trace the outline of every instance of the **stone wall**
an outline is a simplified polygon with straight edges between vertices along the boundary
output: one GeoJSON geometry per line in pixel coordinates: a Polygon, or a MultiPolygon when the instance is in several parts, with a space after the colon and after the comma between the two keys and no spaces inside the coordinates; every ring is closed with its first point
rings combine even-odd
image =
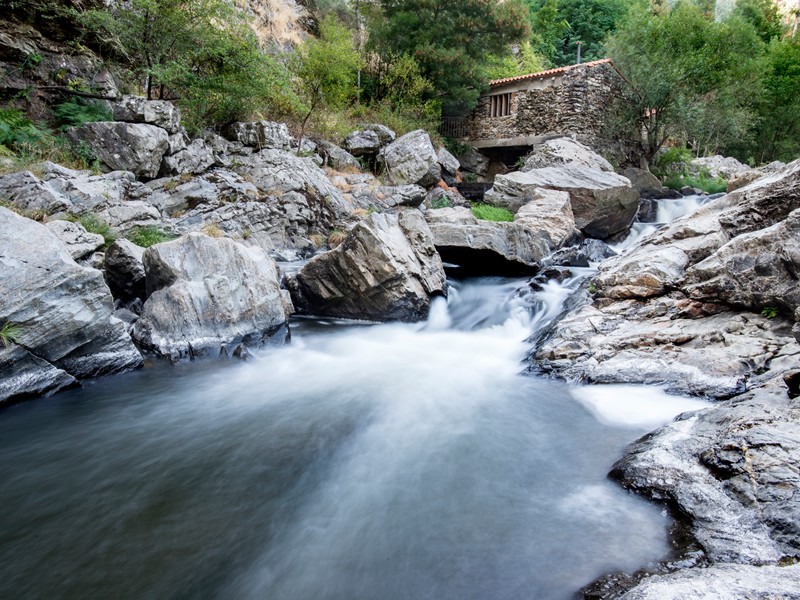
{"type": "Polygon", "coordinates": [[[608,119],[609,109],[615,99],[621,96],[625,82],[610,62],[570,68],[547,77],[514,82],[494,87],[489,95],[482,96],[470,119],[470,141],[495,140],[506,140],[528,136],[540,136],[552,134],[574,134],[584,139],[601,138],[608,119]],[[489,117],[490,95],[512,92],[511,114],[504,117],[489,117]]]}

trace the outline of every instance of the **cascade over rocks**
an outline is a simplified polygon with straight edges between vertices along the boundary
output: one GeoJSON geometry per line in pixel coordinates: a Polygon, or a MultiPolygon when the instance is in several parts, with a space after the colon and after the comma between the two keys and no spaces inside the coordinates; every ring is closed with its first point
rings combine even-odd
{"type": "Polygon", "coordinates": [[[169,136],[164,129],[149,124],[116,122],[93,122],[68,130],[65,135],[74,143],[85,143],[109,170],[121,170],[133,172],[136,176],[148,179],[154,178],[158,175],[162,159],[169,147],[169,136]]]}
{"type": "Polygon", "coordinates": [[[403,210],[396,214],[375,213],[354,226],[343,243],[335,249],[315,257],[287,282],[298,313],[334,317],[383,321],[418,321],[427,317],[431,296],[444,294],[446,282],[442,263],[434,247],[431,233],[421,214],[413,210],[403,210]]]}
{"type": "Polygon", "coordinates": [[[541,260],[576,236],[575,224],[568,194],[550,190],[533,190],[528,202],[518,209],[513,222],[478,221],[469,208],[458,207],[427,210],[426,215],[433,237],[435,246],[445,261],[458,264],[476,271],[484,270],[486,274],[495,274],[499,271],[536,271],[541,260]]]}
{"type": "Polygon", "coordinates": [[[441,178],[441,168],[437,154],[427,133],[422,130],[415,130],[401,137],[383,148],[378,155],[377,160],[384,170],[387,180],[393,185],[416,184],[425,187],[434,186],[441,178]]]}
{"type": "Polygon", "coordinates": [[[486,201],[497,206],[505,207],[513,212],[533,190],[541,188],[569,192],[576,225],[587,236],[602,239],[606,239],[629,228],[637,212],[639,195],[631,186],[629,180],[615,173],[569,164],[564,166],[539,168],[524,172],[514,172],[496,177],[494,185],[486,194],[486,201]]]}
{"type": "Polygon", "coordinates": [[[203,356],[231,355],[245,351],[249,347],[257,347],[284,328],[291,310],[281,292],[276,264],[259,248],[249,248],[228,239],[215,239],[195,232],[174,241],[153,245],[145,251],[143,257],[148,297],[140,317],[133,326],[133,336],[144,347],[173,360],[203,356]]]}
{"type": "Polygon", "coordinates": [[[0,402],[55,391],[82,379],[129,370],[141,365],[142,359],[120,321],[112,317],[113,300],[100,271],[78,265],[74,260],[68,247],[47,227],[0,207],[0,228],[3,232],[3,242],[0,248],[0,281],[4,290],[0,297],[0,323],[11,322],[17,329],[16,342],[8,348],[0,347],[0,402]]]}

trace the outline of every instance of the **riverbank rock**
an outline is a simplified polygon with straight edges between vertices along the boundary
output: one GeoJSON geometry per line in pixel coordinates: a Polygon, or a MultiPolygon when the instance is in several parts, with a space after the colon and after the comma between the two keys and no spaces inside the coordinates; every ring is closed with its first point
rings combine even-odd
{"type": "Polygon", "coordinates": [[[343,243],[335,249],[315,257],[303,267],[289,285],[298,312],[323,316],[382,321],[418,321],[427,317],[431,296],[445,294],[445,276],[441,260],[435,250],[431,233],[421,214],[414,210],[405,210],[395,214],[375,213],[354,226],[343,243]]]}
{"type": "Polygon", "coordinates": [[[672,503],[691,519],[693,534],[712,563],[738,563],[756,565],[777,564],[780,560],[800,558],[800,433],[796,426],[800,413],[800,407],[788,398],[784,387],[767,386],[723,404],[695,413],[689,413],[636,442],[610,472],[626,487],[655,499],[672,503]]]}
{"type": "Polygon", "coordinates": [[[377,156],[378,164],[382,166],[387,180],[393,185],[416,184],[425,187],[434,186],[441,178],[441,167],[438,162],[437,154],[427,133],[422,130],[416,130],[405,135],[384,147],[377,156]]]}
{"type": "Polygon", "coordinates": [[[203,356],[231,355],[262,344],[285,327],[290,310],[281,294],[277,269],[274,262],[259,249],[249,248],[225,238],[216,239],[195,232],[174,241],[152,246],[145,251],[143,257],[148,297],[140,318],[133,327],[133,337],[144,347],[173,360],[203,356]]]}
{"type": "Polygon", "coordinates": [[[568,194],[549,190],[534,190],[525,205],[518,209],[513,222],[499,222],[478,220],[469,208],[458,207],[427,210],[426,217],[437,249],[445,262],[457,264],[471,273],[492,274],[517,271],[526,272],[537,271],[540,261],[577,235],[568,194]]]}
{"type": "Polygon", "coordinates": [[[129,370],[142,365],[142,359],[120,321],[112,317],[113,300],[100,271],[78,265],[73,259],[67,246],[45,226],[0,207],[0,230],[4,232],[0,251],[0,279],[3,289],[0,299],[0,324],[11,323],[16,330],[15,344],[0,352],[0,372],[4,377],[0,386],[0,402],[53,391],[82,379],[129,370]]]}
{"type": "Polygon", "coordinates": [[[105,241],[102,235],[90,233],[79,223],[62,220],[53,220],[45,224],[68,248],[73,259],[78,260],[94,252],[103,246],[105,241]]]}
{"type": "Polygon", "coordinates": [[[104,165],[111,171],[132,171],[136,176],[148,179],[155,178],[158,174],[162,160],[169,147],[169,136],[165,130],[153,125],[137,123],[113,122],[93,122],[68,130],[65,135],[74,143],[85,143],[104,165]]]}
{"type": "Polygon", "coordinates": [[[666,575],[658,575],[647,578],[633,589],[621,596],[619,600],[704,600],[711,599],[718,600],[769,599],[796,600],[800,599],[800,565],[772,566],[759,567],[736,564],[720,564],[709,567],[690,569],[666,575]]]}
{"type": "Polygon", "coordinates": [[[496,176],[494,186],[486,194],[486,201],[497,206],[507,207],[513,212],[533,190],[541,188],[568,192],[570,198],[576,226],[589,237],[606,239],[629,228],[637,213],[639,195],[631,186],[629,180],[615,173],[571,165],[533,169],[526,172],[516,172],[496,176]]]}
{"type": "Polygon", "coordinates": [[[531,153],[526,157],[521,171],[525,172],[535,169],[568,165],[610,172],[614,171],[613,166],[604,158],[580,142],[567,137],[558,137],[544,142],[534,147],[531,153]]]}

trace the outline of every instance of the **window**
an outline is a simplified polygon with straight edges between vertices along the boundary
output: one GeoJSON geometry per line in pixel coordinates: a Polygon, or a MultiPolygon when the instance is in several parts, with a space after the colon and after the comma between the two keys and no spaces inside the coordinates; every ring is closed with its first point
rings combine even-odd
{"type": "Polygon", "coordinates": [[[490,96],[490,117],[501,117],[510,115],[511,111],[511,93],[504,93],[506,94],[501,94],[490,96]]]}

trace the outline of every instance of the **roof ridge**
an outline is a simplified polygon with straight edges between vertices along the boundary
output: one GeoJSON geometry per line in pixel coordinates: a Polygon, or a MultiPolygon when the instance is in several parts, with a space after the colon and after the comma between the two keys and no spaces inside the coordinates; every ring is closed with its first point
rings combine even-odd
{"type": "Polygon", "coordinates": [[[611,59],[605,58],[584,63],[574,64],[538,72],[534,73],[493,80],[489,82],[490,87],[502,84],[531,79],[534,79],[568,71],[574,68],[579,67],[595,66],[601,64],[612,63],[611,59]]]}

